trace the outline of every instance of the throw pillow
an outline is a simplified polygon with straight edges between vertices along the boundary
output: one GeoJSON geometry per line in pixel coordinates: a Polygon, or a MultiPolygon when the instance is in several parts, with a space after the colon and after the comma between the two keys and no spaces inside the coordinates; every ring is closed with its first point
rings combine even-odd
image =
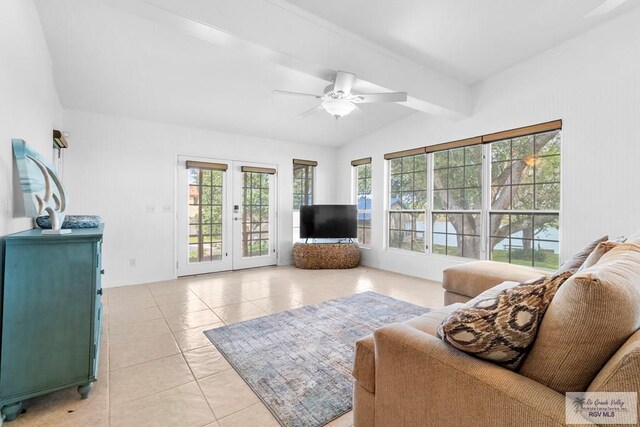
{"type": "Polygon", "coordinates": [[[437,336],[456,348],[479,358],[493,362],[511,370],[517,370],[535,339],[539,325],[548,306],[560,285],[573,274],[568,271],[551,277],[545,277],[505,289],[497,294],[490,289],[451,314],[440,325],[437,331],[437,336]]]}
{"type": "Polygon", "coordinates": [[[585,247],[581,252],[577,253],[572,257],[568,260],[564,262],[556,272],[558,274],[567,271],[576,272],[582,265],[590,254],[592,253],[599,243],[607,241],[608,236],[603,236],[603,237],[594,241],[585,247]]]}
{"type": "Polygon", "coordinates": [[[577,271],[577,272],[581,272],[589,268],[594,265],[599,261],[602,256],[621,243],[613,241],[600,242],[593,251],[587,258],[577,271]]]}
{"type": "Polygon", "coordinates": [[[640,328],[640,251],[640,247],[633,244],[624,243],[618,245],[603,256],[598,263],[588,269],[574,275],[561,286],[552,301],[539,327],[538,335],[527,357],[520,368],[519,373],[561,393],[585,391],[598,373],[631,335],[640,328]]]}

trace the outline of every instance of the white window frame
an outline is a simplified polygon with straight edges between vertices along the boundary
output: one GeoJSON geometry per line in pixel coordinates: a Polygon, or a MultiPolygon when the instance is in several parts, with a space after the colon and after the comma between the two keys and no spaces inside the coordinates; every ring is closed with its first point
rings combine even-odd
{"type": "Polygon", "coordinates": [[[449,259],[478,260],[486,260],[485,231],[485,223],[487,215],[484,209],[487,196],[490,196],[490,182],[488,187],[485,182],[485,178],[490,177],[490,170],[488,174],[486,170],[487,163],[486,158],[487,148],[490,148],[490,144],[485,144],[481,146],[482,150],[481,177],[481,209],[456,210],[440,209],[434,209],[434,199],[435,195],[434,180],[435,169],[434,168],[434,153],[432,152],[427,154],[428,158],[429,188],[427,218],[429,239],[428,254],[449,259]],[[472,258],[453,255],[433,253],[433,214],[479,214],[481,227],[480,236],[480,254],[479,258],[472,258]],[[489,188],[489,195],[485,194],[486,188],[489,188]]]}
{"type": "MultiPolygon", "coordinates": [[[[412,209],[391,210],[391,171],[390,164],[393,159],[385,160],[385,196],[386,200],[385,207],[385,250],[392,252],[396,252],[406,254],[423,255],[429,253],[430,243],[430,230],[428,222],[428,214],[430,207],[430,195],[432,185],[429,180],[432,178],[430,170],[430,154],[424,153],[426,160],[427,187],[426,192],[427,201],[424,210],[412,209]],[[425,213],[424,228],[423,251],[417,251],[410,249],[404,249],[390,246],[390,223],[391,213],[425,213]]],[[[422,154],[415,154],[405,157],[411,157],[422,154]]],[[[414,176],[417,173],[413,172],[414,176]]]]}

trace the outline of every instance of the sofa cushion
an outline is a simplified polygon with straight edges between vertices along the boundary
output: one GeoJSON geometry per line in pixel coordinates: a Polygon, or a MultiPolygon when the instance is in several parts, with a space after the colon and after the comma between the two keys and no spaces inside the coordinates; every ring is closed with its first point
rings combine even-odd
{"type": "Polygon", "coordinates": [[[561,393],[585,391],[593,379],[617,350],[640,326],[640,246],[624,243],[617,246],[602,256],[598,263],[583,272],[574,274],[558,291],[550,305],[540,327],[537,339],[521,368],[520,373],[561,393]]]}
{"type": "Polygon", "coordinates": [[[492,261],[475,261],[447,268],[443,272],[443,286],[447,291],[472,298],[493,287],[506,281],[524,282],[532,279],[536,279],[544,276],[549,273],[530,267],[492,261]]]}
{"type": "MultiPolygon", "coordinates": [[[[375,390],[375,356],[373,335],[369,335],[357,341],[356,346],[354,362],[352,374],[361,387],[374,394],[375,390]]],[[[405,323],[421,331],[435,336],[435,331],[437,327],[442,321],[445,318],[458,308],[462,307],[462,304],[453,304],[436,310],[431,311],[408,321],[405,323]]]]}
{"type": "Polygon", "coordinates": [[[405,322],[404,323],[416,329],[434,336],[436,336],[436,331],[441,322],[455,311],[464,306],[460,303],[456,303],[437,309],[416,317],[405,322]]]}
{"type": "Polygon", "coordinates": [[[503,289],[492,289],[480,295],[449,316],[437,329],[438,336],[457,349],[500,365],[508,369],[514,370],[518,368],[535,339],[538,327],[550,302],[558,289],[573,273],[565,272],[552,277],[544,277],[531,282],[521,284],[503,289]]]}
{"type": "Polygon", "coordinates": [[[588,245],[581,251],[575,254],[569,259],[564,262],[559,268],[556,272],[557,273],[568,271],[576,272],[582,265],[586,260],[590,254],[594,251],[598,244],[607,240],[609,236],[603,236],[603,237],[592,242],[588,245]]]}

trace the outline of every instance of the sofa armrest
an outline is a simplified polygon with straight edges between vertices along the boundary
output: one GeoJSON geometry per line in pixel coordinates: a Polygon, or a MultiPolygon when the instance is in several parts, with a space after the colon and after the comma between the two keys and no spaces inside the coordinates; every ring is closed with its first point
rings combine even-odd
{"type": "Polygon", "coordinates": [[[506,281],[523,282],[539,278],[551,274],[551,272],[537,269],[530,267],[500,262],[490,261],[475,261],[458,265],[447,268],[443,271],[443,288],[450,292],[471,298],[475,297],[486,290],[506,281]]]}
{"type": "Polygon", "coordinates": [[[439,339],[403,324],[395,324],[375,331],[374,335],[375,345],[376,425],[413,426],[423,425],[434,426],[484,425],[488,426],[539,425],[565,425],[565,399],[563,395],[532,380],[493,364],[472,357],[451,347],[439,339]]]}

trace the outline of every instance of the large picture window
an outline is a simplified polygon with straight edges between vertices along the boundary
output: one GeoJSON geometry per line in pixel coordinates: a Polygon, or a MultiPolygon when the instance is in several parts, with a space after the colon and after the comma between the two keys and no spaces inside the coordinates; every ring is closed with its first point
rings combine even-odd
{"type": "Polygon", "coordinates": [[[311,205],[314,203],[314,190],[315,170],[317,165],[316,161],[309,160],[293,159],[293,222],[292,233],[293,241],[298,241],[300,232],[300,206],[311,205]]]}
{"type": "Polygon", "coordinates": [[[466,257],[471,258],[480,258],[482,222],[482,189],[483,147],[479,145],[469,146],[439,151],[432,154],[433,162],[433,199],[432,222],[432,253],[466,257]]]}
{"type": "Polygon", "coordinates": [[[425,239],[427,196],[427,154],[422,154],[408,156],[391,159],[389,163],[389,186],[390,190],[389,205],[389,229],[388,244],[389,248],[395,248],[421,252],[425,252],[425,239]]]}
{"type": "Polygon", "coordinates": [[[357,239],[360,244],[366,246],[371,244],[371,219],[372,199],[371,195],[372,191],[372,179],[371,158],[367,158],[351,162],[355,169],[355,179],[354,192],[357,208],[357,239]]]}
{"type": "Polygon", "coordinates": [[[293,170],[293,209],[299,212],[300,206],[313,204],[313,187],[315,166],[308,164],[299,164],[294,161],[293,170]]]}
{"type": "Polygon", "coordinates": [[[490,258],[494,260],[552,269],[557,268],[559,260],[560,163],[560,130],[493,142],[491,146],[491,206],[489,231],[490,239],[490,258]]]}
{"type": "Polygon", "coordinates": [[[478,259],[488,259],[555,270],[559,263],[561,136],[562,124],[560,120],[522,128],[385,155],[388,161],[389,195],[388,247],[419,252],[423,252],[429,243],[424,236],[430,236],[430,253],[478,259]]]}

